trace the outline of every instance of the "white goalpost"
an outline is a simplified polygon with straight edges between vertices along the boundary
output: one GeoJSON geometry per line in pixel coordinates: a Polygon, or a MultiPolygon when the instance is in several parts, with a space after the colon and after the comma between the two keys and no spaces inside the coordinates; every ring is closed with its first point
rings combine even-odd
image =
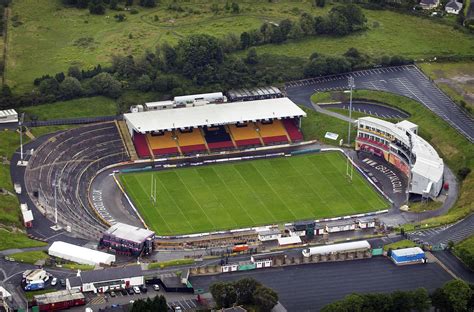
{"type": "Polygon", "coordinates": [[[350,160],[348,155],[346,165],[346,176],[352,183],[353,175],[353,162],[352,164],[353,159],[351,156],[350,160]]]}
{"type": "Polygon", "coordinates": [[[156,182],[157,182],[153,174],[151,176],[151,185],[150,194],[150,198],[153,204],[156,205],[156,182]]]}

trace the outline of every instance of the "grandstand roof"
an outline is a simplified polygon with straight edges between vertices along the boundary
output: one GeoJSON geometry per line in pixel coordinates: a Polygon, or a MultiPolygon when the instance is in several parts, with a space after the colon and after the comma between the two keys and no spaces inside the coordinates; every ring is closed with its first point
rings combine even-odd
{"type": "Polygon", "coordinates": [[[130,241],[138,243],[142,243],[148,238],[154,235],[154,232],[149,230],[130,225],[122,223],[116,223],[110,227],[105,233],[116,237],[121,239],[130,241]]]}
{"type": "MultiPolygon", "coordinates": [[[[421,137],[413,133],[411,134],[412,142],[412,151],[416,156],[416,160],[415,164],[412,164],[412,172],[415,172],[433,181],[438,181],[443,178],[444,166],[443,159],[439,157],[439,156],[435,149],[425,140],[421,137]]],[[[368,121],[378,125],[379,128],[385,128],[385,131],[389,132],[409,146],[409,138],[406,131],[416,126],[414,123],[400,122],[396,124],[383,120],[372,117],[363,117],[358,120],[364,121],[368,121]]]]}
{"type": "Polygon", "coordinates": [[[208,105],[164,110],[124,114],[126,121],[135,131],[143,133],[158,131],[204,126],[228,124],[269,119],[279,119],[306,116],[306,113],[288,98],[271,99],[261,100],[208,105]]]}
{"type": "Polygon", "coordinates": [[[0,117],[15,116],[17,116],[18,115],[16,111],[13,109],[10,109],[6,110],[0,110],[0,117]]]}

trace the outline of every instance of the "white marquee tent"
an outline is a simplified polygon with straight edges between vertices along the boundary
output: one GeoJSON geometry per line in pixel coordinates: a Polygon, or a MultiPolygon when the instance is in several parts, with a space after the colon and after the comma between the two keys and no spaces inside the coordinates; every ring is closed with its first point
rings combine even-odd
{"type": "Polygon", "coordinates": [[[52,256],[75,262],[81,264],[94,265],[105,264],[109,265],[116,260],[115,256],[107,253],[98,251],[75,245],[60,241],[55,241],[48,250],[48,254],[52,256]]]}

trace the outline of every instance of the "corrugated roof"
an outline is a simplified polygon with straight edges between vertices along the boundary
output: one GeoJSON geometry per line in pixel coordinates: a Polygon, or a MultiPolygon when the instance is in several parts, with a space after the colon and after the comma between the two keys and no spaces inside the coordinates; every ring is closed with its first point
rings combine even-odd
{"type": "Polygon", "coordinates": [[[82,283],[92,283],[108,281],[143,276],[142,270],[140,265],[133,265],[131,266],[119,267],[100,270],[88,271],[84,271],[80,273],[81,277],[82,283]]]}
{"type": "Polygon", "coordinates": [[[34,296],[34,299],[38,305],[49,304],[59,302],[67,301],[71,300],[84,299],[85,297],[80,291],[75,289],[76,290],[63,290],[34,296]]]}
{"type": "Polygon", "coordinates": [[[306,113],[288,98],[271,99],[241,102],[236,102],[220,104],[212,104],[201,106],[178,108],[166,110],[152,111],[124,114],[124,118],[133,127],[135,131],[143,133],[157,131],[213,125],[232,124],[243,122],[270,119],[293,118],[293,117],[306,116],[306,113]]]}
{"type": "Polygon", "coordinates": [[[149,237],[153,236],[155,233],[152,231],[134,226],[122,223],[116,223],[109,228],[105,233],[125,240],[134,242],[138,243],[142,243],[144,241],[149,237]]]}
{"type": "Polygon", "coordinates": [[[424,251],[419,247],[410,247],[412,248],[408,248],[392,250],[392,254],[393,254],[398,257],[404,256],[408,256],[420,254],[424,254],[424,251]]]}
{"type": "Polygon", "coordinates": [[[18,115],[16,111],[14,109],[11,109],[7,110],[0,110],[0,117],[12,116],[16,116],[18,115]]]}

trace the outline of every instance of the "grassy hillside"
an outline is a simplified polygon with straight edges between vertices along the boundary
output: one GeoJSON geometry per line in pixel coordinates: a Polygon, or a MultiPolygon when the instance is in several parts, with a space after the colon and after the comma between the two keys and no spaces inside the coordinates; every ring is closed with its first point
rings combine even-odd
{"type": "MultiPolygon", "coordinates": [[[[218,2],[220,10],[217,14],[211,11],[212,2],[190,1],[178,1],[184,12],[169,11],[167,8],[170,1],[163,0],[156,8],[148,9],[137,7],[138,13],[107,11],[105,16],[90,15],[88,11],[65,7],[60,4],[60,0],[14,0],[12,8],[12,16],[16,16],[22,24],[15,27],[10,22],[9,33],[7,71],[7,82],[17,92],[30,90],[33,79],[47,73],[53,74],[65,70],[72,65],[78,65],[86,68],[99,63],[106,64],[113,54],[139,55],[146,49],[154,50],[157,44],[164,42],[176,43],[179,39],[191,34],[204,33],[221,36],[231,33],[239,35],[243,31],[258,28],[265,21],[278,22],[284,18],[297,19],[303,11],[314,15],[321,15],[332,7],[328,4],[325,9],[313,8],[310,1],[292,1],[286,0],[273,2],[263,1],[239,1],[241,12],[236,15],[223,10],[225,1],[218,2]],[[117,22],[113,16],[118,13],[126,14],[125,22],[117,22]]],[[[290,56],[307,57],[314,52],[333,54],[341,54],[351,47],[355,47],[374,56],[384,54],[398,54],[418,58],[433,56],[456,54],[464,55],[473,53],[474,46],[473,37],[454,30],[449,26],[433,22],[429,20],[387,11],[366,11],[369,29],[365,32],[342,38],[310,38],[295,42],[290,42],[280,45],[259,46],[258,51],[290,56]]]]}
{"type": "MultiPolygon", "coordinates": [[[[417,102],[405,97],[383,92],[376,91],[356,90],[354,93],[354,99],[379,101],[406,111],[411,114],[409,120],[419,125],[420,129],[420,135],[431,143],[436,149],[445,162],[455,173],[462,167],[470,167],[474,172],[474,146],[440,118],[417,102]]],[[[452,222],[469,214],[474,212],[474,174],[471,173],[461,185],[460,190],[460,196],[454,207],[446,215],[430,219],[423,221],[423,224],[434,225],[448,223],[452,222]]],[[[313,100],[318,99],[325,102],[333,98],[339,100],[345,96],[345,94],[337,92],[319,94],[317,98],[313,96],[313,100]]]]}
{"type": "Polygon", "coordinates": [[[24,112],[26,116],[26,120],[35,115],[39,120],[46,120],[66,118],[92,117],[99,116],[115,115],[117,111],[117,105],[115,101],[109,98],[98,96],[97,97],[83,98],[66,101],[62,101],[41,105],[20,108],[18,112],[24,112]]]}

